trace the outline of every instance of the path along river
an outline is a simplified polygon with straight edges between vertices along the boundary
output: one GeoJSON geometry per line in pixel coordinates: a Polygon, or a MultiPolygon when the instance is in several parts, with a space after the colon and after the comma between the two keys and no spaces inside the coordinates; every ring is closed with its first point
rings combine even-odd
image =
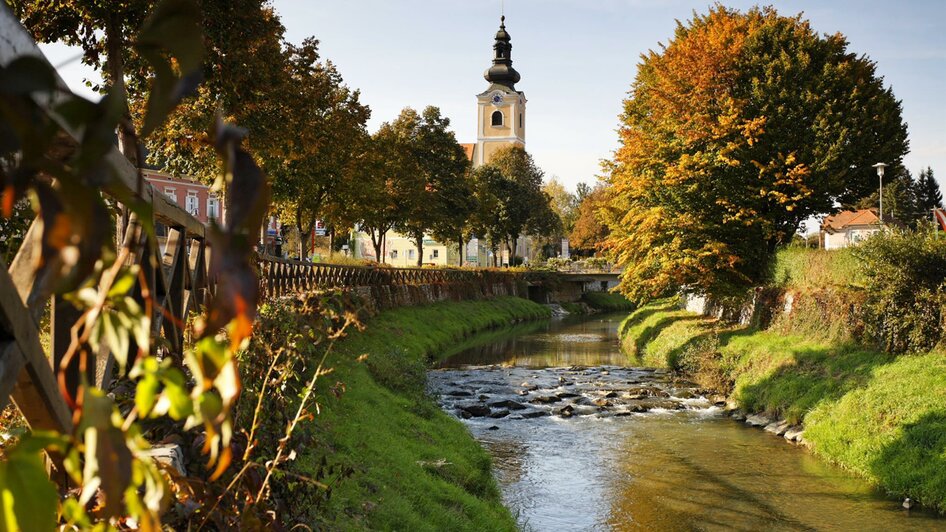
{"type": "Polygon", "coordinates": [[[781,438],[730,419],[693,384],[677,381],[663,371],[628,367],[628,359],[620,353],[616,331],[621,315],[524,324],[511,330],[478,337],[429,373],[429,386],[445,410],[463,419],[479,442],[490,451],[505,502],[525,530],[946,530],[946,521],[916,510],[907,512],[862,481],[820,461],[805,450],[781,438]]]}

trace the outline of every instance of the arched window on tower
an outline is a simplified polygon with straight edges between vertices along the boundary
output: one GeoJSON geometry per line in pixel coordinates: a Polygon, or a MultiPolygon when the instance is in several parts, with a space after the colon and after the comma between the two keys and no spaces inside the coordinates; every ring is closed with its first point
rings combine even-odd
{"type": "Polygon", "coordinates": [[[491,118],[491,126],[503,126],[503,113],[498,110],[492,113],[491,118]]]}

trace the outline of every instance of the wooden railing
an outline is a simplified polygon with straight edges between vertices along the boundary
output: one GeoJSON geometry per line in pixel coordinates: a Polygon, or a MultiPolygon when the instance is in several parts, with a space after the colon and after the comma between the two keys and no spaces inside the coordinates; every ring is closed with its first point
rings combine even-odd
{"type": "Polygon", "coordinates": [[[508,282],[528,282],[536,280],[540,277],[529,272],[471,269],[398,268],[384,267],[338,265],[306,262],[269,256],[259,256],[258,263],[260,274],[261,292],[267,297],[276,297],[295,292],[318,289],[349,288],[369,286],[436,285],[457,283],[496,284],[508,282]]]}
{"type": "MultiPolygon", "coordinates": [[[[183,323],[190,312],[199,309],[214,291],[214,284],[209,274],[209,250],[206,240],[206,226],[142,180],[137,169],[114,147],[108,152],[105,161],[114,177],[103,188],[102,193],[125,214],[117,216],[114,228],[100,227],[101,231],[115,234],[117,247],[127,246],[131,251],[127,263],[139,265],[141,274],[132,294],[141,303],[148,294],[152,303],[152,336],[161,336],[167,341],[159,343],[169,356],[180,356],[184,342],[183,323]],[[117,197],[151,205],[151,223],[167,226],[166,244],[162,250],[143,228],[144,220],[119,207],[117,197]]],[[[52,429],[62,432],[72,431],[72,412],[60,392],[56,372],[71,342],[73,331],[82,313],[70,303],[59,297],[50,297],[51,287],[36,275],[42,232],[42,220],[34,219],[11,264],[0,268],[0,409],[13,400],[32,429],[52,429]],[[43,316],[48,310],[50,317],[48,328],[48,353],[41,344],[43,316]]],[[[33,40],[5,5],[0,4],[0,64],[5,66],[18,57],[27,55],[45,59],[33,40]]],[[[70,93],[64,82],[58,78],[59,92],[52,98],[33,98],[41,111],[62,130],[55,150],[47,155],[65,161],[72,155],[80,142],[82,131],[76,131],[55,109],[70,93]]],[[[95,363],[87,365],[87,378],[104,387],[113,373],[110,354],[104,346],[95,355],[95,363]]],[[[64,371],[68,388],[75,389],[80,380],[78,358],[64,371]]],[[[129,349],[132,361],[138,349],[133,340],[129,349]]]]}

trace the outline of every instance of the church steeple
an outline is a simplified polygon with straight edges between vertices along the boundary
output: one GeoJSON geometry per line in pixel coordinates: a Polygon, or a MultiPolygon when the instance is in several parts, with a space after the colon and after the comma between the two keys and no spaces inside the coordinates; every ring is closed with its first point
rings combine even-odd
{"type": "Polygon", "coordinates": [[[484,73],[484,78],[491,83],[491,89],[496,88],[503,87],[511,91],[516,92],[515,83],[520,82],[520,74],[512,67],[510,35],[506,30],[504,23],[505,17],[502,15],[500,28],[495,37],[493,65],[484,73]]]}

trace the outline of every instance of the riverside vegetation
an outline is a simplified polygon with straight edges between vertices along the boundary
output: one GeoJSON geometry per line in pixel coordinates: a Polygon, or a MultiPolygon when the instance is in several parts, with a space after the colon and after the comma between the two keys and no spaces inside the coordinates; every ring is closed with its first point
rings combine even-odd
{"type": "MultiPolygon", "coordinates": [[[[385,311],[365,319],[366,327],[337,342],[316,388],[317,418],[300,426],[293,437],[294,459],[281,466],[272,483],[282,521],[287,526],[318,523],[330,529],[515,530],[515,520],[502,504],[490,468],[490,458],[458,420],[443,412],[425,392],[426,369],[431,360],[471,333],[520,321],[548,317],[548,308],[514,296],[482,301],[447,302],[385,311]]],[[[295,409],[306,384],[319,369],[317,351],[305,339],[306,330],[323,330],[319,322],[332,314],[325,309],[358,304],[343,294],[319,294],[267,304],[261,310],[259,334],[240,362],[248,394],[261,400],[260,446],[269,451],[278,445],[278,438],[295,409]],[[270,374],[267,369],[275,352],[283,353],[270,374]],[[267,380],[269,392],[260,395],[260,389],[267,380]]],[[[245,404],[237,419],[250,419],[256,405],[245,404]]]]}
{"type": "Polygon", "coordinates": [[[873,238],[858,247],[835,251],[784,249],[778,255],[767,286],[756,291],[756,304],[750,325],[740,325],[682,310],[678,298],[655,300],[633,312],[620,327],[624,351],[646,365],[665,366],[694,377],[702,385],[731,395],[731,400],[744,412],[766,414],[804,427],[804,441],[818,455],[859,474],[894,495],[909,497],[940,512],[946,511],[946,354],[942,349],[944,285],[946,278],[946,241],[935,239],[930,233],[908,232],[873,238]]]}

